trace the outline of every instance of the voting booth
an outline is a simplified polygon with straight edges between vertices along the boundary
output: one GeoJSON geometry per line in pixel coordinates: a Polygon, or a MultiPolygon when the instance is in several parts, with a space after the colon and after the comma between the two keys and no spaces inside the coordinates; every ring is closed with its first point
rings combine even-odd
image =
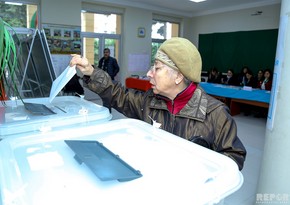
{"type": "Polygon", "coordinates": [[[70,128],[53,130],[48,132],[35,132],[19,133],[3,139],[0,143],[0,204],[37,205],[66,204],[75,205],[84,204],[88,205],[103,204],[125,204],[129,205],[144,204],[160,204],[207,205],[219,203],[226,197],[240,188],[243,182],[243,177],[235,162],[228,157],[176,136],[142,121],[131,119],[121,119],[119,120],[108,121],[89,126],[70,126],[70,128]]]}

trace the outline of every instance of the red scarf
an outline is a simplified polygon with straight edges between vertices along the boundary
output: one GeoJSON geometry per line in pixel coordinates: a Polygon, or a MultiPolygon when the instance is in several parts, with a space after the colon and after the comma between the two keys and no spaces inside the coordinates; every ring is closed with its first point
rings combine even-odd
{"type": "Polygon", "coordinates": [[[167,107],[169,111],[173,114],[175,114],[179,113],[182,109],[187,103],[191,98],[195,91],[197,87],[197,85],[193,83],[191,83],[187,88],[177,95],[173,101],[168,100],[167,102],[166,100],[167,107]]]}

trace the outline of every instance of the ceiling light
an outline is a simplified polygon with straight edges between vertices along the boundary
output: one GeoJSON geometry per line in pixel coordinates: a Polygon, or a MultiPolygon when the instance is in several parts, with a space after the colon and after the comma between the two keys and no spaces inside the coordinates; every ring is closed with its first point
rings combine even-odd
{"type": "Polygon", "coordinates": [[[189,0],[196,3],[202,2],[207,0],[189,0]]]}
{"type": "Polygon", "coordinates": [[[5,2],[5,4],[15,5],[22,6],[23,4],[22,3],[10,2],[5,2]]]}

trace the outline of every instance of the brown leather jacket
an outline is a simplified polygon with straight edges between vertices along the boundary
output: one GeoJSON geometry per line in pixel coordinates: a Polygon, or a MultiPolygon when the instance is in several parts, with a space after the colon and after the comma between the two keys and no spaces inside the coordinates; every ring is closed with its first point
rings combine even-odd
{"type": "Polygon", "coordinates": [[[228,109],[223,103],[208,95],[204,92],[202,88],[198,85],[193,96],[182,110],[178,114],[174,115],[170,113],[164,100],[155,95],[150,88],[146,93],[131,89],[127,89],[119,83],[113,83],[107,74],[96,68],[90,78],[84,78],[84,86],[95,92],[105,101],[121,113],[128,117],[142,120],[151,124],[152,122],[151,118],[155,121],[162,124],[160,128],[183,138],[188,139],[194,136],[201,136],[209,143],[211,149],[228,156],[236,162],[240,170],[242,169],[246,156],[246,150],[237,135],[237,127],[235,122],[229,113],[228,109]]]}

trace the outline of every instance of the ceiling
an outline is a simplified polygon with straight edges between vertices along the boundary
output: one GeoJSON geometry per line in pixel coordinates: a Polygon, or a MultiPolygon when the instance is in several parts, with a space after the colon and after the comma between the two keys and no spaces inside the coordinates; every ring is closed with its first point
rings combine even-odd
{"type": "Polygon", "coordinates": [[[188,0],[92,0],[95,2],[106,3],[110,3],[115,5],[124,6],[129,6],[151,10],[154,12],[158,12],[171,14],[186,17],[191,17],[204,15],[217,13],[236,10],[264,6],[281,3],[281,0],[208,0],[204,2],[196,3],[192,2],[188,0]]]}

